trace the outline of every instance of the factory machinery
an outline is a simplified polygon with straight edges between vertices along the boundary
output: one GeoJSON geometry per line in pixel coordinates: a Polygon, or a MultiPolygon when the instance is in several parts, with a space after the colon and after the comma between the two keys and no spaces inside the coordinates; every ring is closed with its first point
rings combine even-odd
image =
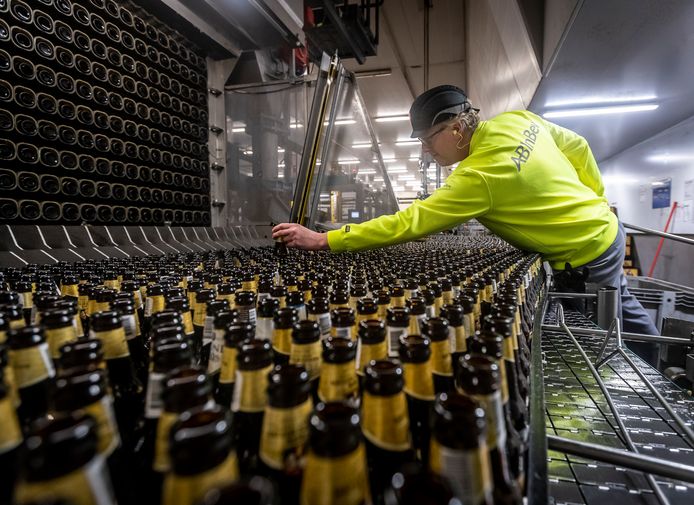
{"type": "MultiPolygon", "coordinates": [[[[97,2],[40,1],[36,2],[0,1],[0,161],[0,265],[5,272],[35,271],[39,265],[97,264],[106,260],[150,257],[269,253],[274,245],[269,234],[274,223],[292,220],[322,231],[397,211],[397,203],[356,80],[335,57],[326,56],[306,76],[251,82],[262,74],[263,62],[250,56],[242,58],[229,75],[208,66],[199,48],[134,5],[97,2]],[[350,145],[370,138],[373,147],[355,153],[350,145]],[[138,83],[126,74],[137,73],[138,83]],[[359,160],[358,169],[348,163],[359,160]]],[[[691,396],[694,380],[694,290],[648,278],[630,279],[630,288],[651,314],[663,336],[654,337],[623,332],[617,313],[616,290],[600,289],[579,294],[555,291],[550,268],[541,268],[542,283],[533,317],[528,398],[529,424],[524,487],[527,503],[644,504],[694,504],[694,404],[691,396]],[[657,358],[647,362],[628,348],[633,341],[656,346],[657,358]]]]}

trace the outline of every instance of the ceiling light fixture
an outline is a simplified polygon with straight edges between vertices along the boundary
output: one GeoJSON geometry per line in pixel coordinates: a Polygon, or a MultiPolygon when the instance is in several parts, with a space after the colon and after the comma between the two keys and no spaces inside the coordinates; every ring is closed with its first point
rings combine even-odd
{"type": "Polygon", "coordinates": [[[392,74],[391,68],[384,68],[382,69],[366,70],[354,72],[354,75],[358,78],[376,77],[389,76],[392,74]]]}
{"type": "Polygon", "coordinates": [[[370,142],[357,142],[359,143],[354,143],[352,144],[352,148],[357,149],[361,149],[368,148],[372,147],[373,144],[370,142]]]}
{"type": "Polygon", "coordinates": [[[290,125],[289,125],[291,129],[303,128],[303,124],[294,122],[295,123],[290,123],[290,125]]]}
{"type": "Polygon", "coordinates": [[[403,115],[383,116],[379,116],[374,118],[375,122],[383,123],[384,122],[393,122],[404,121],[409,120],[409,115],[405,114],[403,115]]]}
{"type": "Polygon", "coordinates": [[[596,107],[570,109],[551,111],[543,113],[543,117],[548,119],[557,118],[576,117],[600,115],[620,114],[625,113],[645,111],[651,111],[657,109],[660,105],[651,103],[649,104],[627,105],[614,106],[596,107]]]}
{"type": "Polygon", "coordinates": [[[338,164],[342,165],[355,164],[359,164],[361,160],[355,159],[349,160],[351,159],[347,159],[345,160],[338,160],[338,164]]]}
{"type": "MultiPolygon", "coordinates": [[[[351,119],[336,119],[333,124],[336,125],[348,125],[355,124],[357,120],[351,119]]],[[[325,121],[324,124],[326,127],[329,123],[329,121],[325,121]]]]}
{"type": "Polygon", "coordinates": [[[244,133],[245,131],[245,127],[235,127],[230,130],[234,133],[244,133]]]}
{"type": "Polygon", "coordinates": [[[561,107],[583,105],[589,105],[591,106],[603,104],[623,104],[637,102],[651,102],[657,99],[657,96],[653,95],[640,95],[642,96],[622,97],[602,97],[598,96],[588,97],[570,100],[563,100],[551,102],[545,104],[546,107],[561,107]]]}
{"type": "Polygon", "coordinates": [[[694,161],[694,154],[678,153],[662,153],[660,154],[654,154],[647,157],[646,156],[646,160],[650,162],[661,163],[666,163],[689,162],[694,161]]]}
{"type": "Polygon", "coordinates": [[[418,140],[402,139],[398,139],[395,143],[396,146],[417,146],[421,144],[418,140]]]}
{"type": "Polygon", "coordinates": [[[358,174],[361,175],[374,175],[378,172],[374,169],[364,168],[360,169],[359,168],[358,174]]]}

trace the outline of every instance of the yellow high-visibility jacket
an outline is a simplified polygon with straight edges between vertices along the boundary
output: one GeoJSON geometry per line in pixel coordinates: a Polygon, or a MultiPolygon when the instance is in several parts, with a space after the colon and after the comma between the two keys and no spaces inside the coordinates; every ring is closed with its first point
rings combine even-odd
{"type": "Polygon", "coordinates": [[[385,215],[360,224],[350,224],[329,232],[327,238],[331,250],[336,252],[362,250],[405,242],[448,229],[474,218],[494,233],[519,249],[538,252],[556,269],[563,269],[566,262],[576,267],[586,264],[604,252],[615,239],[618,228],[618,218],[610,211],[598,167],[586,140],[578,134],[547,121],[528,111],[505,112],[488,121],[481,121],[471,139],[469,156],[459,163],[443,185],[428,198],[392,215],[385,215]]]}

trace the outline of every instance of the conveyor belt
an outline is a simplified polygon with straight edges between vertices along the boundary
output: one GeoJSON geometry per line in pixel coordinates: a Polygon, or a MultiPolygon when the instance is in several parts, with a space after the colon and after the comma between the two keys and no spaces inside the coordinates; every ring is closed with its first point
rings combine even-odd
{"type": "MultiPolygon", "coordinates": [[[[624,450],[625,446],[618,436],[619,429],[600,389],[577,349],[564,332],[543,331],[542,339],[547,434],[624,450]]],[[[694,447],[681,435],[681,431],[625,360],[619,356],[600,368],[600,374],[639,453],[694,466],[694,447]]],[[[656,504],[658,501],[643,473],[554,451],[548,451],[548,470],[550,503],[600,505],[656,504]]],[[[647,377],[691,428],[694,417],[694,400],[634,354],[628,353],[647,377]]],[[[692,505],[694,501],[694,485],[654,476],[671,505],[692,505]]],[[[575,336],[593,363],[603,340],[597,336],[575,336]]],[[[565,320],[568,327],[597,328],[593,323],[577,312],[565,310],[565,320]]],[[[545,324],[556,324],[555,307],[550,307],[545,318],[545,324]]],[[[615,348],[612,342],[608,347],[606,354],[615,348]]]]}

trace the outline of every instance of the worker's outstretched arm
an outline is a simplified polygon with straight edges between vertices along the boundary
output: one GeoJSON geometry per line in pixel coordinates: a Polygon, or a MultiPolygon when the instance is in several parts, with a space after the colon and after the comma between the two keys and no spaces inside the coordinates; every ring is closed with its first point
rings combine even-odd
{"type": "Polygon", "coordinates": [[[557,125],[548,121],[543,120],[545,127],[550,133],[555,143],[564,154],[576,170],[580,180],[584,185],[590,188],[599,196],[604,196],[604,187],[599,168],[593,154],[587,141],[581,136],[572,131],[557,125]]]}
{"type": "Polygon", "coordinates": [[[448,179],[445,185],[438,189],[426,200],[416,201],[409,207],[392,215],[385,215],[360,224],[347,224],[340,229],[323,234],[314,232],[298,225],[282,224],[273,228],[273,238],[281,238],[288,246],[309,249],[324,249],[327,244],[332,251],[341,252],[368,249],[401,243],[412,240],[453,227],[475,217],[485,214],[489,209],[491,201],[487,185],[478,173],[457,169],[448,179]]]}

